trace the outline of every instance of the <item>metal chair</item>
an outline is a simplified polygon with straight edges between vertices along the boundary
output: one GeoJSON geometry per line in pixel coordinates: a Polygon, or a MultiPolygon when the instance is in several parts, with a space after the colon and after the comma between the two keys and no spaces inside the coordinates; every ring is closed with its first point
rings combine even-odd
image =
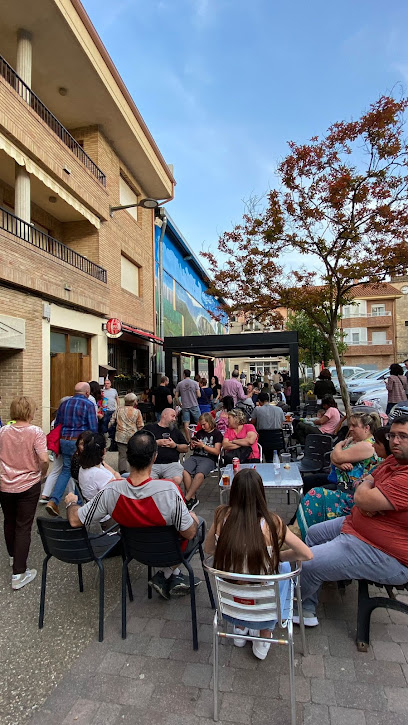
{"type": "Polygon", "coordinates": [[[262,445],[265,455],[265,461],[270,463],[273,459],[273,456],[275,449],[278,453],[286,451],[286,446],[283,431],[280,427],[279,429],[261,430],[259,432],[259,436],[258,445],[262,445]]]}
{"type": "Polygon", "coordinates": [[[288,573],[273,575],[253,575],[225,572],[206,566],[208,570],[215,578],[217,597],[217,609],[213,622],[213,684],[214,706],[214,721],[218,720],[218,685],[219,673],[218,652],[219,638],[234,638],[238,635],[224,631],[224,624],[223,615],[250,622],[255,630],[258,622],[276,620],[279,627],[287,630],[287,637],[278,639],[257,637],[250,635],[242,635],[242,639],[250,641],[258,640],[274,644],[287,644],[289,651],[289,664],[291,719],[292,725],[296,725],[295,672],[293,630],[293,598],[295,588],[299,615],[303,654],[306,652],[306,646],[299,577],[302,565],[298,562],[296,569],[288,573]],[[282,618],[283,610],[280,599],[279,583],[290,578],[289,594],[286,602],[289,606],[286,618],[282,618]]]}
{"type": "MultiPolygon", "coordinates": [[[[128,565],[133,559],[148,567],[148,582],[150,581],[152,574],[152,568],[173,567],[183,563],[188,572],[190,584],[190,596],[193,640],[193,649],[198,650],[196,606],[194,579],[194,574],[190,563],[193,556],[198,550],[203,565],[204,557],[202,546],[205,539],[205,522],[201,521],[196,538],[189,542],[185,552],[182,552],[180,535],[174,526],[146,527],[129,527],[121,526],[122,539],[125,553],[122,571],[122,638],[126,640],[126,585],[128,574],[128,565]]],[[[202,567],[212,608],[216,608],[207,571],[202,567]]],[[[152,598],[152,588],[148,583],[148,599],[152,598]]]]}
{"type": "MultiPolygon", "coordinates": [[[[104,570],[103,561],[106,557],[115,555],[115,549],[120,548],[121,536],[116,532],[108,532],[97,535],[89,535],[85,527],[73,528],[66,519],[58,518],[53,519],[42,517],[37,517],[37,524],[46,556],[43,561],[39,621],[39,628],[43,629],[46,590],[47,570],[49,560],[53,557],[65,563],[74,564],[78,567],[79,590],[83,593],[83,586],[82,565],[86,563],[95,562],[99,571],[99,641],[103,642],[104,620],[104,570]]],[[[129,599],[134,600],[129,579],[128,584],[129,599]]]]}
{"type": "Polygon", "coordinates": [[[329,435],[318,433],[320,434],[310,434],[306,437],[304,451],[304,456],[299,462],[299,469],[300,473],[317,473],[323,470],[323,469],[327,464],[326,454],[332,450],[333,446],[333,438],[329,435]]]}

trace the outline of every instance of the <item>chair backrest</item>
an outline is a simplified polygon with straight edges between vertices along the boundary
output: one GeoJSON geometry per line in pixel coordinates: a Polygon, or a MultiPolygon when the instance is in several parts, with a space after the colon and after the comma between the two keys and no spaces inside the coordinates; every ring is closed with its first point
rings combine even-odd
{"type": "Polygon", "coordinates": [[[269,455],[270,451],[277,450],[279,454],[279,452],[286,449],[284,436],[281,428],[276,429],[266,430],[259,430],[259,438],[258,442],[261,444],[265,451],[266,458],[270,457],[269,455]]]}
{"type": "Polygon", "coordinates": [[[323,461],[326,453],[332,450],[333,446],[333,440],[330,435],[318,434],[308,434],[305,439],[304,456],[306,458],[317,461],[323,461]]]}
{"type": "Polygon", "coordinates": [[[310,401],[308,402],[307,402],[304,408],[303,415],[307,416],[308,415],[312,415],[316,414],[318,410],[318,406],[317,401],[310,401]]]}
{"type": "Polygon", "coordinates": [[[126,556],[135,560],[145,565],[167,567],[179,564],[183,557],[180,542],[180,535],[174,526],[147,527],[132,527],[120,526],[121,534],[126,556]]]}
{"type": "Polygon", "coordinates": [[[273,620],[277,620],[279,626],[284,627],[288,619],[282,620],[282,612],[279,589],[279,582],[288,579],[292,580],[289,601],[289,609],[286,613],[288,618],[292,618],[293,610],[293,600],[294,580],[301,571],[300,565],[295,570],[285,574],[269,575],[254,575],[223,572],[219,570],[206,566],[209,572],[214,575],[217,594],[217,608],[220,615],[225,615],[253,623],[273,620]]]}
{"type": "Polygon", "coordinates": [[[58,518],[52,519],[38,516],[37,521],[38,530],[41,538],[45,553],[54,557],[66,563],[78,564],[85,563],[96,560],[85,527],[73,528],[66,519],[58,518]]]}

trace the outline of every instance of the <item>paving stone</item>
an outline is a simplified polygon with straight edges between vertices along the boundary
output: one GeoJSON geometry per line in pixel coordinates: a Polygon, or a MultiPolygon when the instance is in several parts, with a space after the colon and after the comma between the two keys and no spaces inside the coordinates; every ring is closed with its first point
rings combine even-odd
{"type": "Polygon", "coordinates": [[[336,700],[336,704],[345,708],[351,708],[360,709],[363,704],[365,710],[374,710],[381,711],[387,709],[387,699],[382,688],[377,684],[371,684],[338,680],[333,682],[336,700]]]}
{"type": "MultiPolygon", "coordinates": [[[[387,626],[387,630],[392,640],[399,643],[404,642],[408,642],[408,625],[404,625],[400,624],[400,625],[393,624],[387,626]]],[[[408,621],[407,614],[406,616],[408,621]]]]}
{"type": "Polygon", "coordinates": [[[324,705],[319,705],[308,703],[304,704],[303,717],[303,725],[330,725],[329,712],[329,708],[324,705]]]}
{"type": "Polygon", "coordinates": [[[113,674],[119,674],[124,665],[127,661],[129,657],[125,654],[112,651],[109,651],[104,657],[97,671],[102,673],[113,674]]]}
{"type": "Polygon", "coordinates": [[[346,633],[342,635],[331,636],[329,639],[329,647],[330,655],[334,657],[353,657],[356,651],[356,644],[354,640],[350,636],[350,635],[346,633]]]}
{"type": "Polygon", "coordinates": [[[349,708],[345,708],[334,706],[330,706],[329,710],[330,714],[330,721],[331,725],[345,725],[347,722],[347,725],[366,725],[366,719],[363,710],[349,708]]]}
{"type": "Polygon", "coordinates": [[[212,647],[207,643],[203,643],[199,642],[199,650],[193,651],[192,642],[186,641],[179,641],[175,640],[170,652],[169,658],[186,663],[187,662],[197,662],[208,663],[210,659],[212,651],[212,647]]]}
{"type": "Polygon", "coordinates": [[[204,689],[204,688],[208,688],[211,680],[213,669],[210,665],[188,663],[185,668],[181,678],[184,685],[196,687],[204,689]]]}
{"type": "Polygon", "coordinates": [[[121,706],[110,703],[104,703],[99,706],[97,713],[92,721],[92,725],[117,725],[118,721],[121,711],[121,706]]]}
{"type": "Polygon", "coordinates": [[[407,725],[407,718],[406,714],[399,714],[388,711],[386,712],[365,712],[367,725],[407,725]]]}
{"type": "Polygon", "coordinates": [[[249,695],[256,697],[261,697],[265,695],[265,691],[269,693],[271,697],[279,697],[279,681],[278,677],[271,677],[270,673],[260,666],[257,670],[253,670],[237,669],[233,684],[233,691],[238,694],[249,695]]]}
{"type": "Polygon", "coordinates": [[[320,629],[322,634],[330,636],[337,636],[342,635],[347,636],[348,630],[347,622],[343,619],[322,619],[320,623],[320,629]]]}
{"type": "Polygon", "coordinates": [[[302,674],[306,677],[324,678],[324,661],[322,655],[307,655],[302,657],[301,664],[301,668],[302,674]]]}
{"type": "Polygon", "coordinates": [[[378,660],[383,660],[393,662],[405,663],[406,661],[403,651],[398,643],[394,642],[386,642],[378,640],[373,640],[371,642],[375,658],[378,660]]]}
{"type": "Polygon", "coordinates": [[[393,623],[397,624],[406,625],[408,617],[406,613],[395,610],[388,610],[389,614],[390,621],[393,623]]]}
{"type": "Polygon", "coordinates": [[[327,635],[323,635],[315,632],[309,634],[308,631],[307,640],[307,649],[310,655],[318,654],[322,654],[329,653],[329,639],[327,635]]]}
{"type": "MultiPolygon", "coordinates": [[[[406,665],[401,665],[402,669],[403,672],[407,683],[408,685],[408,664],[404,664],[406,665]]],[[[398,685],[398,683],[391,683],[394,684],[398,685]]],[[[390,683],[385,683],[388,684],[392,684],[390,683]]]]}
{"type": "Polygon", "coordinates": [[[322,659],[324,659],[325,674],[327,679],[336,680],[338,679],[354,681],[356,678],[354,664],[354,660],[349,658],[326,656],[322,659]]]}
{"type": "Polygon", "coordinates": [[[370,623],[370,640],[380,640],[389,641],[391,636],[389,629],[392,625],[381,623],[375,622],[370,623]]]}
{"type": "Polygon", "coordinates": [[[84,699],[78,699],[62,722],[62,725],[70,725],[74,720],[79,725],[91,725],[95,715],[99,707],[99,703],[95,701],[84,699]]]}
{"type": "MultiPolygon", "coordinates": [[[[236,672],[237,672],[234,668],[225,666],[219,666],[219,682],[218,687],[220,692],[226,691],[227,692],[233,690],[233,684],[236,672]]],[[[210,685],[210,689],[214,688],[213,687],[213,678],[211,677],[210,685]]]]}
{"type": "MultiPolygon", "coordinates": [[[[267,697],[262,698],[256,698],[253,709],[251,725],[291,725],[291,715],[289,702],[267,697]]],[[[296,702],[296,721],[297,725],[303,725],[303,705],[296,702]]]]}
{"type": "Polygon", "coordinates": [[[199,688],[195,687],[188,687],[178,682],[170,684],[160,684],[155,686],[153,694],[150,701],[149,707],[161,711],[168,713],[185,715],[190,713],[194,714],[197,702],[200,692],[199,688]]]}
{"type": "MultiPolygon", "coordinates": [[[[201,690],[195,707],[195,715],[206,718],[213,718],[214,709],[213,702],[213,694],[212,690],[201,690]]],[[[223,693],[219,691],[218,699],[219,705],[219,709],[221,708],[223,697],[223,693]]]]}
{"type": "Polygon", "coordinates": [[[198,629],[198,637],[199,643],[203,642],[212,643],[213,639],[213,629],[212,625],[208,624],[201,624],[198,629]]]}
{"type": "Polygon", "coordinates": [[[254,698],[246,695],[242,695],[235,693],[224,693],[219,715],[221,720],[228,722],[232,721],[238,723],[242,723],[245,725],[250,725],[251,721],[252,710],[254,702],[254,698]]]}
{"type": "Polygon", "coordinates": [[[114,725],[165,725],[168,714],[169,713],[161,709],[143,709],[133,705],[134,706],[122,706],[118,717],[114,725]]]}
{"type": "Polygon", "coordinates": [[[169,657],[171,650],[175,643],[176,640],[162,637],[152,637],[145,651],[146,656],[161,658],[165,659],[169,657]]]}
{"type": "Polygon", "coordinates": [[[408,715],[408,688],[385,687],[385,693],[388,699],[388,709],[393,712],[408,715]]]}
{"type": "Polygon", "coordinates": [[[122,705],[134,705],[140,708],[147,707],[154,688],[153,684],[121,676],[105,675],[96,675],[90,688],[89,697],[100,702],[110,702],[122,705]]]}
{"type": "MultiPolygon", "coordinates": [[[[387,610],[387,609],[383,607],[379,607],[374,609],[371,615],[371,622],[378,622],[388,624],[391,622],[390,615],[391,610],[387,610]]],[[[374,592],[378,595],[379,590],[375,588],[374,592]]]]}
{"type": "Polygon", "coordinates": [[[311,696],[312,702],[317,704],[334,705],[336,704],[336,702],[333,683],[329,681],[312,678],[311,681],[311,696]]]}
{"type": "MultiPolygon", "coordinates": [[[[46,709],[50,710],[64,717],[68,713],[72,706],[73,702],[73,693],[75,693],[74,697],[78,699],[89,697],[87,678],[78,678],[69,674],[59,683],[58,687],[53,690],[46,701],[46,709]]],[[[91,695],[90,699],[94,699],[91,695]]]]}
{"type": "Polygon", "coordinates": [[[169,638],[173,638],[179,640],[183,639],[192,641],[192,633],[191,624],[184,621],[167,621],[164,630],[161,635],[169,638]]]}
{"type": "Polygon", "coordinates": [[[146,656],[138,655],[124,655],[125,661],[120,671],[120,675],[124,677],[133,678],[139,678],[139,674],[145,671],[145,665],[149,660],[146,656]]]}
{"type": "MultiPolygon", "coordinates": [[[[310,679],[300,676],[295,676],[295,685],[296,701],[305,703],[311,701],[311,696],[310,679]]],[[[289,673],[286,675],[280,675],[279,680],[279,696],[285,699],[290,699],[290,692],[289,673]]],[[[259,675],[259,669],[257,673],[259,675]]]]}
{"type": "Polygon", "coordinates": [[[109,648],[115,651],[130,654],[144,654],[152,638],[144,633],[137,634],[127,634],[127,639],[122,639],[119,634],[109,642],[109,648]]]}
{"type": "Polygon", "coordinates": [[[257,669],[259,661],[255,657],[252,652],[252,648],[247,645],[243,648],[231,647],[232,651],[231,654],[230,662],[232,666],[238,669],[246,669],[253,670],[257,669]]]}
{"type": "MultiPolygon", "coordinates": [[[[361,662],[357,659],[353,661],[356,674],[356,681],[361,682],[377,682],[381,685],[386,685],[404,688],[405,684],[403,671],[404,665],[394,662],[387,662],[376,660],[361,662]]],[[[408,664],[404,666],[408,668],[408,664]]]]}

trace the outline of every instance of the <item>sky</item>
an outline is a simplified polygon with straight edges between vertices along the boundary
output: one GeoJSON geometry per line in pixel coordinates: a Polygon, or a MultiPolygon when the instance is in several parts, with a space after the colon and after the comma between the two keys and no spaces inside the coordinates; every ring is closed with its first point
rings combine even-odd
{"type": "Polygon", "coordinates": [[[408,3],[404,0],[308,0],[165,0],[81,0],[167,162],[173,164],[176,181],[175,198],[167,207],[174,221],[196,253],[206,249],[216,250],[218,236],[241,220],[245,200],[254,195],[261,196],[276,183],[275,168],[286,154],[288,141],[305,142],[312,136],[323,134],[329,125],[336,121],[356,118],[383,93],[407,93],[408,81],[408,3]]]}

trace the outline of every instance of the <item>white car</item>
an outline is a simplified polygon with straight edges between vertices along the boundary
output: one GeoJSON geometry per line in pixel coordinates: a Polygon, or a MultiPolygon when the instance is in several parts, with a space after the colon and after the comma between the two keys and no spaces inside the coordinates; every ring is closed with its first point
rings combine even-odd
{"type": "Polygon", "coordinates": [[[380,406],[384,414],[386,411],[388,399],[388,392],[385,386],[378,387],[368,391],[360,396],[356,402],[357,405],[362,405],[366,403],[366,401],[374,403],[380,406]]]}

